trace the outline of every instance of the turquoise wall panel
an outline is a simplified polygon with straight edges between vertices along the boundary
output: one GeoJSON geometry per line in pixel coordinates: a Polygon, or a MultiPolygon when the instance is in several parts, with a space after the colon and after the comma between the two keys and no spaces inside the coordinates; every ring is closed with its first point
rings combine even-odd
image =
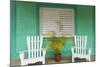
{"type": "Polygon", "coordinates": [[[17,49],[16,47],[17,51],[20,51],[26,49],[26,36],[29,35],[38,35],[38,24],[39,26],[38,21],[38,14],[37,16],[38,12],[37,5],[33,3],[24,3],[20,2],[22,3],[18,2],[16,5],[16,43],[17,49]]]}
{"type": "Polygon", "coordinates": [[[88,39],[87,43],[87,47],[92,49],[92,55],[94,55],[95,51],[95,22],[94,17],[95,19],[94,15],[95,17],[94,12],[94,7],[90,6],[77,6],[76,10],[77,8],[76,15],[76,27],[75,25],[76,29],[76,34],[79,35],[87,35],[88,37],[88,38],[87,41],[88,39]]]}

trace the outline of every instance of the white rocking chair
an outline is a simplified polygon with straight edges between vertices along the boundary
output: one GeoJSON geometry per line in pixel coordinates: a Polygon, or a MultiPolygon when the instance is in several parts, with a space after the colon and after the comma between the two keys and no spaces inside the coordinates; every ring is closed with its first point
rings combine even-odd
{"type": "Polygon", "coordinates": [[[40,36],[27,36],[27,42],[28,50],[22,51],[20,53],[20,57],[21,65],[26,65],[35,63],[41,61],[44,65],[45,63],[45,56],[46,52],[42,47],[43,37],[42,36],[38,37],[40,36]],[[28,57],[26,60],[25,58],[24,54],[25,56],[25,52],[28,52],[28,57]]]}
{"type": "Polygon", "coordinates": [[[85,58],[87,62],[88,61],[91,61],[91,49],[88,49],[88,54],[86,51],[87,40],[87,36],[74,36],[75,45],[76,46],[72,47],[72,62],[75,62],[75,58],[85,58]]]}

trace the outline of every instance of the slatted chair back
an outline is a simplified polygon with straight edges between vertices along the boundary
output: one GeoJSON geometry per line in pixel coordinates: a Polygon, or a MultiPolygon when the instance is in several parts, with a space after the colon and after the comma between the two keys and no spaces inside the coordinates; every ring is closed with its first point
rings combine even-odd
{"type": "Polygon", "coordinates": [[[43,56],[42,55],[42,45],[43,37],[41,36],[27,36],[27,41],[28,53],[28,58],[30,59],[31,58],[35,58],[43,56]]]}
{"type": "Polygon", "coordinates": [[[74,37],[75,43],[75,53],[78,54],[82,55],[86,55],[86,50],[87,40],[87,36],[76,36],[74,37]]]}

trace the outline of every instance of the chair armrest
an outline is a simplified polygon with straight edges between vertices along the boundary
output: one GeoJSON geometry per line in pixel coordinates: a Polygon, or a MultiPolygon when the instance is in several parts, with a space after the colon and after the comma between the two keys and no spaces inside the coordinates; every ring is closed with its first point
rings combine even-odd
{"type": "Polygon", "coordinates": [[[21,64],[24,60],[24,51],[20,51],[19,53],[21,64]]]}
{"type": "Polygon", "coordinates": [[[28,52],[28,50],[24,50],[22,51],[17,52],[20,53],[18,54],[28,52]]]}
{"type": "Polygon", "coordinates": [[[45,56],[46,52],[46,49],[44,48],[42,48],[43,52],[43,56],[45,56]]]}
{"type": "Polygon", "coordinates": [[[24,51],[20,51],[19,54],[21,62],[24,60],[24,53],[29,51],[25,50],[24,51]]]}
{"type": "Polygon", "coordinates": [[[76,47],[72,47],[72,54],[74,54],[74,48],[76,47]]]}

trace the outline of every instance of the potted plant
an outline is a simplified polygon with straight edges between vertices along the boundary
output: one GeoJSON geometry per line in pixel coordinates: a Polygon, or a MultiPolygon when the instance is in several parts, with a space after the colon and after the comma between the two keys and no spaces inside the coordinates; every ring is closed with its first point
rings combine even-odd
{"type": "Polygon", "coordinates": [[[53,48],[55,52],[55,60],[56,62],[60,62],[61,60],[61,51],[64,46],[64,42],[66,38],[64,37],[56,37],[56,36],[55,32],[51,31],[53,32],[48,32],[50,33],[46,34],[50,36],[47,41],[46,48],[47,51],[49,48],[53,48]]]}

